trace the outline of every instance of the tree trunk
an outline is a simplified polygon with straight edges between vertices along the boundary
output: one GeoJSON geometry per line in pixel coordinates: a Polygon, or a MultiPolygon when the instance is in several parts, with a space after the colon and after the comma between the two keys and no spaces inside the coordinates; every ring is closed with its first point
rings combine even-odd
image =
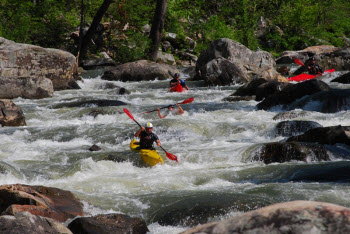
{"type": "Polygon", "coordinates": [[[167,7],[167,0],[157,0],[156,8],[154,16],[150,34],[150,38],[152,42],[150,49],[149,56],[150,60],[151,60],[155,61],[156,59],[157,54],[162,35],[162,32],[164,27],[164,23],[167,7]]]}
{"type": "Polygon", "coordinates": [[[83,36],[81,45],[79,53],[80,54],[79,57],[81,58],[85,58],[86,56],[87,51],[92,39],[92,37],[96,30],[102,19],[102,18],[108,9],[110,4],[115,0],[104,0],[104,1],[98,10],[91,24],[91,25],[85,35],[83,36]]]}

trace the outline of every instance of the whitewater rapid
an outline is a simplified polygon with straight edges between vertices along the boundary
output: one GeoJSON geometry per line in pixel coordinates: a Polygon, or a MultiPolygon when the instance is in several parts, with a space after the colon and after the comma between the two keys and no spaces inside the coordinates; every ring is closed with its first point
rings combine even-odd
{"type": "MultiPolygon", "coordinates": [[[[191,90],[184,94],[167,92],[168,81],[119,82],[105,81],[101,79],[102,72],[97,71],[84,74],[84,80],[79,82],[82,90],[68,90],[55,92],[52,98],[33,100],[19,98],[11,100],[24,111],[27,127],[0,127],[0,166],[8,172],[0,175],[0,184],[12,184],[16,183],[56,187],[71,191],[84,202],[84,210],[92,215],[115,212],[145,218],[151,233],[178,233],[200,223],[229,218],[240,213],[275,203],[296,200],[308,200],[328,202],[350,207],[350,188],[348,183],[329,183],[294,181],[298,176],[341,165],[349,165],[350,161],[343,159],[335,159],[330,162],[300,162],[276,163],[268,165],[245,160],[251,149],[258,144],[280,141],[285,138],[273,135],[274,128],[278,121],[272,120],[274,116],[283,110],[277,109],[270,111],[256,110],[257,101],[226,102],[221,100],[233,93],[240,85],[224,87],[204,87],[201,82],[187,82],[191,90]],[[160,149],[159,152],[163,157],[165,164],[152,167],[139,166],[140,159],[138,154],[130,151],[129,144],[138,127],[122,110],[126,107],[141,125],[151,121],[163,147],[169,152],[178,156],[179,162],[170,161],[160,149]],[[53,108],[55,104],[84,100],[95,100],[97,99],[119,100],[125,102],[127,106],[109,107],[95,107],[53,108]],[[185,111],[184,115],[159,119],[156,112],[142,115],[142,112],[182,101],[194,96],[194,102],[182,106],[185,111]],[[118,95],[116,89],[103,89],[105,83],[111,83],[125,88],[131,92],[126,95],[118,95]],[[119,163],[102,159],[109,155],[118,155],[129,160],[119,163]],[[103,149],[94,153],[88,150],[94,143],[103,149]],[[94,117],[89,112],[97,109],[103,113],[94,117]]],[[[315,121],[326,127],[336,125],[350,126],[350,111],[344,111],[332,114],[314,112],[300,119],[315,121]]],[[[350,88],[344,85],[332,84],[338,88],[350,88]]],[[[330,81],[334,75],[326,76],[326,81],[330,81]]]]}

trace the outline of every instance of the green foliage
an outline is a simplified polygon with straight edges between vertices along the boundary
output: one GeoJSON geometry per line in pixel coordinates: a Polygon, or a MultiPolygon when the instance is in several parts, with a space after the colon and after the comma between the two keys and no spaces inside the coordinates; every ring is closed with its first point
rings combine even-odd
{"type": "Polygon", "coordinates": [[[115,47],[114,46],[112,58],[117,61],[120,63],[125,63],[134,61],[142,59],[146,57],[146,50],[149,46],[150,42],[150,39],[146,36],[138,32],[127,32],[129,33],[125,33],[129,36],[128,38],[123,40],[119,40],[111,42],[115,47]]]}

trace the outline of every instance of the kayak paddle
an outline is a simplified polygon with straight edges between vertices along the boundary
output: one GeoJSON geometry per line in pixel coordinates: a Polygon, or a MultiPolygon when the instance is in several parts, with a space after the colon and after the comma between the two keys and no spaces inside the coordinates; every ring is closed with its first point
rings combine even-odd
{"type": "MultiPolygon", "coordinates": [[[[161,146],[160,147],[163,151],[164,149],[164,153],[165,152],[167,157],[171,160],[178,162],[177,157],[177,156],[168,152],[161,146]]],[[[141,127],[141,125],[137,122],[133,116],[130,111],[125,108],[122,110],[136,123],[141,127]]]]}
{"type": "MultiPolygon", "coordinates": [[[[187,104],[193,102],[194,98],[192,97],[193,98],[189,98],[181,102],[182,103],[176,103],[179,104],[187,104]]],[[[142,114],[150,113],[158,110],[156,109],[153,110],[141,113],[142,114]]],[[[168,105],[169,106],[161,107],[160,109],[168,108],[170,106],[168,105]]]]}
{"type": "Polygon", "coordinates": [[[161,146],[160,145],[161,150],[162,148],[166,154],[167,157],[171,160],[178,162],[177,157],[176,155],[175,157],[175,155],[168,152],[161,146]]]}
{"type": "Polygon", "coordinates": [[[295,58],[294,62],[299,65],[302,66],[304,66],[304,63],[300,60],[296,58],[295,58]]]}

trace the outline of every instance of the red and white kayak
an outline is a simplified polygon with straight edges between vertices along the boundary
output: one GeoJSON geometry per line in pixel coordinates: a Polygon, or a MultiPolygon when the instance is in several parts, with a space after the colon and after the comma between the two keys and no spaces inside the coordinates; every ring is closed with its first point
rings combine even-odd
{"type": "Polygon", "coordinates": [[[176,86],[170,88],[169,91],[170,92],[184,92],[187,90],[183,88],[181,84],[177,84],[176,86]]]}
{"type": "MultiPolygon", "coordinates": [[[[299,75],[292,77],[286,78],[290,81],[295,81],[299,82],[307,80],[312,79],[321,75],[321,74],[316,75],[306,74],[299,74],[299,75]]],[[[335,69],[329,69],[331,70],[326,70],[322,75],[326,73],[331,73],[335,71],[335,69]]]]}

